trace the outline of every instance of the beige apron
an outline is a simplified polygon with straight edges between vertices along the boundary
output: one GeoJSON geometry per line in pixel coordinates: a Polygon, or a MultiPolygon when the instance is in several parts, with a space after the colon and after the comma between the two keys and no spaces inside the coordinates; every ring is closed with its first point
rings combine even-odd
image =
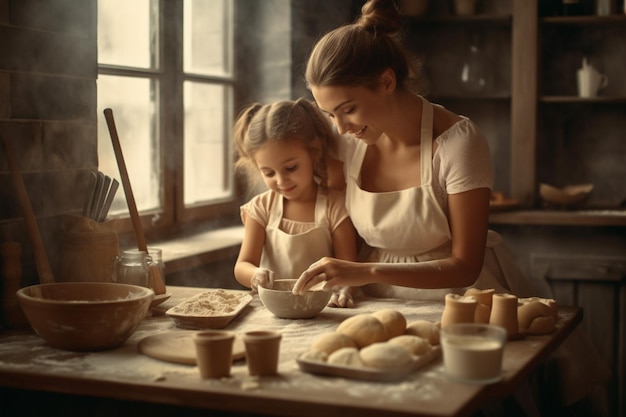
{"type": "MultiPolygon", "coordinates": [[[[447,217],[437,200],[433,188],[434,179],[432,170],[433,140],[432,136],[433,114],[433,106],[426,100],[422,99],[421,156],[421,186],[398,191],[374,193],[363,190],[359,187],[361,166],[368,146],[363,142],[359,142],[355,152],[347,167],[347,185],[346,206],[353,223],[360,235],[371,249],[369,253],[360,255],[362,260],[370,262],[402,263],[419,262],[443,258],[451,255],[451,234],[447,217]]],[[[520,296],[529,296],[530,288],[526,280],[516,266],[508,263],[514,259],[505,259],[508,268],[501,267],[498,255],[492,250],[502,243],[502,239],[494,232],[490,230],[487,247],[489,248],[481,274],[474,286],[481,288],[494,288],[498,292],[521,291],[520,296]],[[508,280],[503,269],[510,269],[514,281],[522,281],[515,289],[505,284],[508,280]]],[[[448,292],[462,293],[466,288],[419,289],[377,284],[370,284],[363,288],[365,293],[372,296],[412,299],[442,300],[448,292]]]]}
{"type": "Polygon", "coordinates": [[[290,234],[284,231],[280,227],[283,216],[283,197],[278,194],[271,204],[266,232],[266,240],[260,266],[275,271],[275,279],[295,279],[314,262],[324,256],[332,256],[332,239],[327,214],[327,195],[318,191],[315,206],[315,223],[312,228],[305,232],[294,234],[290,234]]]}

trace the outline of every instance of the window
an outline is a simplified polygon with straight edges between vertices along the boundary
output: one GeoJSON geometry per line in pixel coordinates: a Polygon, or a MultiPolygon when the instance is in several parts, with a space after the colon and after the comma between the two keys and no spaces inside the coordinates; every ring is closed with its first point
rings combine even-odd
{"type": "MultiPolygon", "coordinates": [[[[97,83],[98,101],[98,143],[99,169],[105,174],[119,179],[119,170],[103,114],[105,108],[112,109],[133,193],[140,215],[150,217],[149,227],[169,226],[217,215],[225,209],[234,207],[234,185],[232,172],[230,139],[233,114],[234,71],[233,66],[233,0],[100,0],[98,4],[98,34],[99,74],[97,83]]],[[[126,200],[120,188],[109,214],[122,216],[128,212],[126,200]]]]}

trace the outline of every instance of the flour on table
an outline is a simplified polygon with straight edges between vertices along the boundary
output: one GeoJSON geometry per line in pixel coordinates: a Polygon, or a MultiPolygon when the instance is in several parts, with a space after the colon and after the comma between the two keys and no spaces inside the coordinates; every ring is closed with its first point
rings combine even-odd
{"type": "Polygon", "coordinates": [[[248,293],[236,292],[231,292],[220,289],[207,291],[194,296],[182,302],[171,309],[171,313],[199,316],[208,316],[227,315],[234,312],[242,301],[249,297],[248,293]]]}

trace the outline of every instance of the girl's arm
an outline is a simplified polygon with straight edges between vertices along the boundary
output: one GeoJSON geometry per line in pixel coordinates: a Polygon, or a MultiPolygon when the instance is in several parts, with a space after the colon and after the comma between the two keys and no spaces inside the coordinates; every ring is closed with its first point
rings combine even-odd
{"type": "Polygon", "coordinates": [[[262,254],[265,242],[266,235],[265,228],[252,218],[246,216],[244,219],[244,237],[237,260],[234,267],[234,274],[238,282],[244,286],[252,288],[252,280],[259,267],[262,254]]]}
{"type": "MultiPolygon", "coordinates": [[[[357,261],[357,236],[356,231],[349,217],[348,217],[336,228],[332,234],[334,252],[334,256],[339,259],[350,261],[357,261]]],[[[333,290],[333,294],[328,304],[331,307],[354,307],[354,292],[355,288],[347,286],[343,287],[339,287],[333,290]]]]}
{"type": "Polygon", "coordinates": [[[345,177],[343,170],[343,162],[335,158],[329,156],[327,160],[328,184],[328,188],[340,191],[344,191],[346,187],[345,177]]]}
{"type": "Polygon", "coordinates": [[[352,261],[357,261],[357,241],[355,229],[349,217],[346,217],[335,229],[332,234],[333,250],[335,258],[352,261]]]}
{"type": "Polygon", "coordinates": [[[481,188],[448,196],[449,219],[452,237],[452,251],[448,258],[415,263],[365,263],[351,262],[330,258],[322,258],[302,274],[294,289],[294,293],[300,293],[321,280],[327,280],[329,286],[360,286],[370,283],[380,283],[425,289],[463,287],[472,285],[478,277],[483,266],[488,224],[490,189],[481,188]]]}

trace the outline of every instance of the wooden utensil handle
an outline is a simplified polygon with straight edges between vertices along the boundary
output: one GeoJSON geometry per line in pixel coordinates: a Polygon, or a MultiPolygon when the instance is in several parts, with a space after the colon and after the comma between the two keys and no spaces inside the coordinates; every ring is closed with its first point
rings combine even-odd
{"type": "Polygon", "coordinates": [[[4,137],[3,140],[12,180],[18,199],[20,203],[25,223],[33,248],[36,265],[36,269],[39,276],[40,283],[54,283],[54,278],[36,220],[23,180],[12,146],[8,138],[4,137]]]}
{"type": "Polygon", "coordinates": [[[134,231],[137,242],[138,249],[147,253],[147,245],[141,222],[132,190],[127,170],[122,151],[118,135],[116,128],[112,109],[108,108],[103,111],[110,134],[114,151],[119,169],[124,192],[125,194],[134,231]]]}
{"type": "MultiPolygon", "coordinates": [[[[137,242],[138,249],[148,254],[147,244],[133,194],[121,147],[114,120],[112,109],[106,108],[104,113],[111,138],[116,158],[118,163],[121,179],[127,202],[137,242]]],[[[153,289],[156,294],[164,294],[166,291],[164,280],[156,266],[151,265],[149,271],[153,289]]]]}

